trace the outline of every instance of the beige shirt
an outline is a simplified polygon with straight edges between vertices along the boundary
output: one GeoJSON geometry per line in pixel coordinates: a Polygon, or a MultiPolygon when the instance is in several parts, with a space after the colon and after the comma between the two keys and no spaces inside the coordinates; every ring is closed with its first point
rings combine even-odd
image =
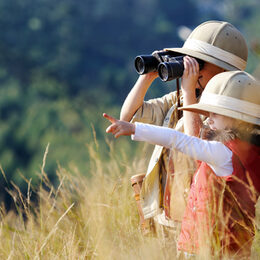
{"type": "MultiPolygon", "coordinates": [[[[169,163],[169,154],[174,163],[174,180],[171,184],[171,194],[172,194],[170,202],[171,219],[181,221],[186,205],[186,198],[188,194],[192,176],[196,168],[193,160],[182,154],[174,151],[169,152],[167,149],[156,145],[149,163],[146,175],[143,181],[141,193],[141,200],[144,216],[145,219],[157,216],[163,213],[163,195],[162,178],[166,173],[169,163]]],[[[176,92],[172,92],[162,97],[154,99],[144,102],[143,106],[139,108],[133,117],[132,122],[140,122],[173,128],[179,131],[183,132],[183,119],[178,120],[177,109],[177,96],[176,92]]]]}

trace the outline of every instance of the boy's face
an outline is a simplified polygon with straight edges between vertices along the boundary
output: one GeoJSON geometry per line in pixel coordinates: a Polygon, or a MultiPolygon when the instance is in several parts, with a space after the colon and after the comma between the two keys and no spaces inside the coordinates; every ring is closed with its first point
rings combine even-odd
{"type": "Polygon", "coordinates": [[[211,78],[220,73],[225,71],[224,69],[210,63],[205,62],[205,63],[202,70],[199,72],[199,76],[198,81],[202,88],[205,88],[206,85],[211,78]]]}
{"type": "Polygon", "coordinates": [[[233,125],[234,127],[235,121],[235,119],[221,115],[215,113],[211,113],[210,111],[209,116],[208,123],[211,129],[214,130],[218,130],[231,129],[233,125]]]}

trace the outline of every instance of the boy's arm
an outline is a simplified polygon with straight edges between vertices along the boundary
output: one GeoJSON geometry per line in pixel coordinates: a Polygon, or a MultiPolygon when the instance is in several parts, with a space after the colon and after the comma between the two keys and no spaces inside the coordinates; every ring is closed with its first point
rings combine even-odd
{"type": "Polygon", "coordinates": [[[144,99],[145,96],[148,89],[154,80],[154,79],[158,77],[158,73],[156,72],[152,72],[144,75],[140,75],[137,81],[125,100],[121,109],[120,118],[122,120],[129,122],[132,118],[136,111],[143,105],[144,99]]]}
{"type": "MultiPolygon", "coordinates": [[[[185,58],[184,56],[184,67],[185,69],[183,74],[181,88],[182,88],[183,98],[183,106],[191,105],[192,104],[197,103],[197,100],[195,92],[199,75],[199,65],[196,60],[190,57],[186,56],[185,58]]],[[[191,112],[185,111],[183,111],[184,125],[184,130],[185,134],[192,136],[199,136],[200,129],[202,124],[199,114],[191,112]]]]}

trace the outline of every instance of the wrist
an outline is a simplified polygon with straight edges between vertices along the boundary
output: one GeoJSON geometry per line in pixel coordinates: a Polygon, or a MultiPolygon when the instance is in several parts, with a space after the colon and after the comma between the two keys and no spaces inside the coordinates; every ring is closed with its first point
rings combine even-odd
{"type": "Polygon", "coordinates": [[[182,88],[182,93],[183,97],[196,97],[196,96],[195,93],[196,95],[195,89],[193,90],[188,89],[190,90],[183,90],[182,88]]]}
{"type": "Polygon", "coordinates": [[[136,126],[135,123],[132,123],[132,127],[131,132],[132,135],[135,135],[136,126]]]}
{"type": "Polygon", "coordinates": [[[188,91],[184,92],[182,91],[183,100],[183,104],[184,106],[192,104],[197,103],[196,95],[195,91],[188,91]]]}

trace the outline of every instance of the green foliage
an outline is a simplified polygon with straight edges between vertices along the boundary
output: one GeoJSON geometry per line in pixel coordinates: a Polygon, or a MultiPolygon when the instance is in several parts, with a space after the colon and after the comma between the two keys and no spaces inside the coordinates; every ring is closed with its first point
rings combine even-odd
{"type": "MultiPolygon", "coordinates": [[[[181,24],[190,25],[196,22],[195,6],[188,0],[172,5],[170,1],[163,4],[158,0],[150,1],[123,1],[115,0],[111,1],[97,0],[78,1],[70,0],[12,0],[8,1],[0,0],[0,27],[4,29],[0,33],[0,142],[1,146],[0,161],[8,180],[15,180],[23,192],[27,190],[19,173],[35,181],[35,173],[40,170],[41,159],[47,145],[50,144],[49,161],[46,167],[49,177],[55,182],[55,173],[58,163],[67,168],[74,164],[88,174],[87,169],[90,162],[89,155],[86,150],[86,146],[94,135],[101,143],[105,143],[105,129],[108,124],[102,117],[102,111],[118,117],[121,105],[136,77],[133,67],[134,56],[142,52],[149,53],[155,49],[180,44],[176,31],[177,26],[181,24]],[[184,10],[189,14],[188,22],[182,14],[184,10]],[[191,6],[187,11],[186,5],[191,6]]],[[[118,143],[130,151],[133,156],[135,149],[126,138],[118,143]]],[[[98,148],[105,154],[105,144],[98,148]]],[[[158,88],[154,93],[159,94],[164,88],[158,88]]],[[[5,179],[1,178],[3,189],[6,184],[5,179]]],[[[166,86],[163,91],[169,91],[166,86]]]]}
{"type": "MultiPolygon", "coordinates": [[[[27,189],[19,174],[21,173],[35,181],[35,175],[40,169],[41,159],[47,145],[50,144],[50,149],[47,170],[49,177],[55,182],[55,173],[58,163],[67,168],[75,164],[87,174],[90,161],[86,146],[94,136],[100,143],[99,148],[105,160],[107,148],[105,146],[106,138],[105,129],[108,124],[102,117],[102,112],[106,112],[114,116],[118,116],[122,103],[137,77],[133,67],[133,60],[136,55],[150,53],[157,49],[183,45],[177,34],[180,25],[193,28],[204,19],[223,18],[227,17],[251,36],[258,32],[259,18],[255,1],[221,1],[212,8],[212,1],[201,1],[185,0],[181,1],[137,0],[88,0],[84,1],[66,0],[0,0],[0,27],[2,28],[0,38],[0,163],[9,180],[15,180],[23,192],[27,189]],[[239,18],[229,13],[228,8],[239,12],[239,18]],[[219,7],[228,6],[222,14],[219,7]]],[[[157,80],[157,86],[150,89],[146,98],[162,95],[174,89],[174,83],[165,84],[157,80]]],[[[130,143],[128,137],[116,142],[118,146],[122,146],[134,157],[137,146],[130,143]]],[[[252,53],[253,61],[249,72],[253,71],[258,60],[252,53]]],[[[0,197],[7,183],[2,176],[0,197]]]]}

